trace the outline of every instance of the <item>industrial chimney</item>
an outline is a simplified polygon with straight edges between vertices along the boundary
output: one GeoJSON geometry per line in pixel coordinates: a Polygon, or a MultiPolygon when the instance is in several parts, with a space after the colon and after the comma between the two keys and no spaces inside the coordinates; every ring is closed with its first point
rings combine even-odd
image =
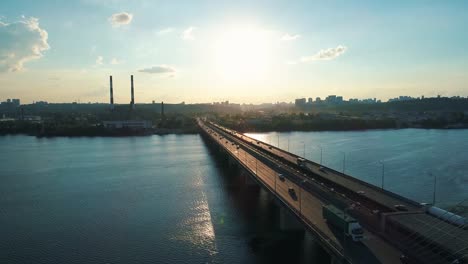
{"type": "Polygon", "coordinates": [[[161,102],[161,117],[164,121],[165,118],[164,109],[164,102],[161,102]]]}
{"type": "Polygon", "coordinates": [[[110,76],[110,109],[113,110],[114,110],[114,104],[113,91],[113,87],[112,76],[110,76]]]}
{"type": "Polygon", "coordinates": [[[134,86],[133,79],[133,75],[131,75],[131,109],[135,109],[134,93],[134,86]]]}

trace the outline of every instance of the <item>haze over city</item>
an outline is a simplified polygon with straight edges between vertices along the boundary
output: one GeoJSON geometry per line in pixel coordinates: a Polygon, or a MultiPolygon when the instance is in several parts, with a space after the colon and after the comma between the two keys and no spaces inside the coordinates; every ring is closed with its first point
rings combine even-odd
{"type": "Polygon", "coordinates": [[[132,1],[120,0],[98,1],[91,0],[58,2],[54,1],[7,1],[0,2],[0,98],[20,98],[24,104],[40,100],[51,102],[108,102],[108,75],[114,75],[115,103],[129,103],[128,75],[135,74],[138,102],[162,101],[195,103],[227,100],[239,103],[254,103],[283,101],[290,102],[299,97],[325,97],[331,94],[338,94],[348,98],[376,98],[385,100],[402,95],[415,96],[467,96],[468,35],[463,33],[468,20],[465,11],[468,3],[461,1],[361,1],[357,2],[341,1],[237,1],[233,2],[211,1],[132,1]]]}

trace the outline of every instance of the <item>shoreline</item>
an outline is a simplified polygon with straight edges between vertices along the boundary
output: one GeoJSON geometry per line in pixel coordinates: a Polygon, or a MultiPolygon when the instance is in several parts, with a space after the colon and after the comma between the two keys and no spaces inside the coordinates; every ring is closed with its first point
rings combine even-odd
{"type": "MultiPolygon", "coordinates": [[[[134,133],[126,131],[127,132],[106,133],[102,134],[98,133],[89,135],[85,134],[47,134],[43,135],[20,132],[14,133],[0,133],[0,137],[9,136],[18,136],[16,135],[29,136],[39,138],[55,138],[59,137],[70,138],[81,138],[85,137],[88,138],[99,137],[110,138],[133,137],[141,137],[157,135],[157,136],[174,135],[196,135],[200,133],[195,130],[171,129],[162,129],[164,130],[142,131],[137,131],[134,133]]],[[[237,130],[241,133],[248,134],[263,133],[282,133],[305,132],[357,132],[380,131],[386,131],[410,129],[425,130],[468,130],[468,127],[460,127],[438,128],[407,127],[396,128],[355,129],[329,130],[251,130],[245,131],[237,130]]]]}
{"type": "Polygon", "coordinates": [[[271,130],[267,129],[261,130],[263,129],[255,130],[239,130],[233,129],[241,133],[268,133],[275,132],[279,133],[302,132],[355,132],[376,131],[399,130],[409,129],[426,130],[468,130],[468,126],[465,127],[447,127],[443,128],[435,127],[431,128],[421,127],[405,127],[383,128],[374,128],[352,129],[299,129],[271,130]]]}

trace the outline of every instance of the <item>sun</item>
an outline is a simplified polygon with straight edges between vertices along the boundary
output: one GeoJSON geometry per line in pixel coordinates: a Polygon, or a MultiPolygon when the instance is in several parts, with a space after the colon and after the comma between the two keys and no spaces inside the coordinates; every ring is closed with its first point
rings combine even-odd
{"type": "Polygon", "coordinates": [[[215,66],[218,74],[229,80],[243,80],[262,79],[266,74],[270,61],[270,51],[267,33],[265,31],[251,27],[237,27],[225,31],[217,37],[214,48],[215,62],[215,66]]]}

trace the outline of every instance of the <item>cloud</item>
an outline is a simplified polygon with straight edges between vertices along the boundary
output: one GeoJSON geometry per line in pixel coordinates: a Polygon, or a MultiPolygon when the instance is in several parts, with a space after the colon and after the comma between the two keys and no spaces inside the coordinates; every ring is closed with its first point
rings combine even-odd
{"type": "Polygon", "coordinates": [[[182,35],[182,39],[187,40],[192,40],[196,38],[193,36],[193,32],[195,29],[195,27],[191,27],[193,26],[190,27],[183,31],[182,35]]]}
{"type": "Polygon", "coordinates": [[[151,66],[153,67],[145,68],[138,71],[140,72],[154,74],[170,74],[171,77],[176,71],[174,68],[166,65],[159,65],[157,66],[151,66]]]}
{"type": "Polygon", "coordinates": [[[336,58],[346,52],[347,48],[347,47],[340,45],[335,48],[330,48],[321,50],[317,53],[315,55],[304,57],[301,58],[300,61],[305,62],[309,61],[322,60],[332,60],[336,58]]]}
{"type": "Polygon", "coordinates": [[[103,56],[99,56],[96,58],[95,65],[95,66],[99,66],[103,64],[103,56]]]}
{"type": "Polygon", "coordinates": [[[110,62],[110,64],[115,65],[120,64],[123,62],[115,58],[113,58],[110,62]]]}
{"type": "Polygon", "coordinates": [[[296,40],[302,36],[298,34],[291,35],[287,33],[283,35],[281,39],[283,41],[291,41],[296,40]]]}
{"type": "Polygon", "coordinates": [[[158,31],[157,34],[160,35],[164,35],[170,33],[174,31],[174,28],[169,27],[158,31]]]}
{"type": "Polygon", "coordinates": [[[116,13],[112,15],[109,19],[109,21],[113,27],[119,27],[123,25],[127,25],[130,24],[133,18],[133,14],[125,12],[120,12],[122,13],[116,13]]]}
{"type": "Polygon", "coordinates": [[[29,18],[22,17],[23,20],[12,23],[5,23],[0,21],[0,72],[8,71],[12,72],[17,71],[21,71],[23,68],[25,63],[32,60],[41,58],[44,54],[41,52],[48,50],[50,47],[47,41],[48,39],[48,33],[44,29],[40,28],[38,19],[33,17],[29,18]]]}

